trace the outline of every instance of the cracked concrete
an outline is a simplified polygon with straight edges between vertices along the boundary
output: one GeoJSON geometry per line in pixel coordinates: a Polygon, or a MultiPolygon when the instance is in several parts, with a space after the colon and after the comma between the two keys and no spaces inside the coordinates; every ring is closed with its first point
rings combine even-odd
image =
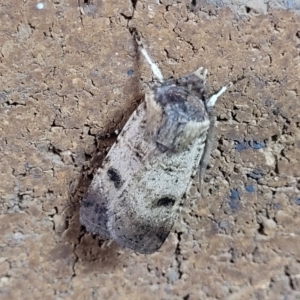
{"type": "Polygon", "coordinates": [[[300,108],[299,99],[300,55],[299,6],[297,1],[273,1],[264,6],[258,1],[222,1],[136,1],[44,1],[44,9],[36,9],[37,1],[12,1],[1,5],[0,54],[1,87],[0,96],[0,197],[0,229],[0,299],[152,299],[154,292],[157,299],[296,299],[300,297],[300,223],[299,218],[300,192],[300,172],[298,166],[300,155],[300,108]],[[78,213],[80,202],[102,160],[130,115],[142,99],[146,83],[152,79],[151,70],[138,56],[129,28],[134,25],[142,33],[152,57],[159,65],[165,77],[187,74],[202,65],[211,71],[207,82],[211,93],[227,83],[241,78],[220,101],[216,108],[218,124],[214,149],[200,199],[195,185],[190,190],[190,202],[186,203],[181,218],[159,252],[148,256],[137,254],[114,243],[87,234],[79,222],[78,213]]]}

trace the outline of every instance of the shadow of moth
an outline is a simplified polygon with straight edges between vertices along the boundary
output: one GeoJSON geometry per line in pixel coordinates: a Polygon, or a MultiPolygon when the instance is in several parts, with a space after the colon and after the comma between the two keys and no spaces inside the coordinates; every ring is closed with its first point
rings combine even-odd
{"type": "Polygon", "coordinates": [[[215,96],[207,97],[205,90],[205,78],[208,71],[202,67],[190,74],[176,79],[164,80],[160,70],[152,61],[142,44],[140,37],[136,35],[137,43],[141,52],[149,64],[156,79],[155,83],[146,93],[144,102],[140,104],[129,119],[95,175],[81,206],[80,213],[81,224],[85,226],[88,232],[112,239],[123,246],[144,254],[151,254],[160,248],[169,234],[180,212],[180,208],[200,165],[200,179],[205,170],[212,145],[215,120],[213,109],[218,98],[229,86],[224,86],[215,96]]]}

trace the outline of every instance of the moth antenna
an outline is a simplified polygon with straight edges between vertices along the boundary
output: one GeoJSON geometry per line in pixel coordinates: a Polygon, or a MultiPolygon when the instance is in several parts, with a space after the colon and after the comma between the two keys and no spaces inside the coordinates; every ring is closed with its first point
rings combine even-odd
{"type": "Polygon", "coordinates": [[[205,146],[204,148],[203,155],[200,162],[198,173],[198,177],[199,187],[198,191],[202,196],[202,186],[204,178],[204,174],[207,168],[213,146],[214,138],[215,134],[216,118],[214,110],[211,108],[208,112],[210,123],[210,125],[207,134],[205,146]]]}
{"type": "Polygon", "coordinates": [[[215,106],[215,104],[218,99],[227,89],[228,88],[232,86],[233,84],[231,81],[230,83],[225,86],[224,86],[215,94],[211,96],[207,102],[207,108],[209,109],[215,106]]]}
{"type": "Polygon", "coordinates": [[[134,28],[132,31],[133,35],[138,46],[138,48],[141,53],[144,57],[150,66],[153,74],[158,81],[163,82],[163,76],[158,66],[152,61],[145,48],[143,44],[142,39],[140,35],[136,29],[134,28]]]}

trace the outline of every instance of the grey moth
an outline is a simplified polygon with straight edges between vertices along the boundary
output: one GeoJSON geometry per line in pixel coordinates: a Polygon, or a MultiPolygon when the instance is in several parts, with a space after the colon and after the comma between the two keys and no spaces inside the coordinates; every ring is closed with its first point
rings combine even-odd
{"type": "Polygon", "coordinates": [[[215,120],[213,109],[218,98],[229,86],[225,86],[215,95],[208,97],[205,90],[205,78],[208,71],[201,67],[191,74],[175,79],[164,80],[160,70],[152,61],[142,44],[140,37],[136,35],[137,43],[141,52],[150,66],[156,79],[154,84],[148,90],[145,95],[145,101],[141,103],[128,120],[94,177],[80,208],[80,220],[88,232],[112,239],[122,246],[144,254],[150,254],[160,249],[170,232],[177,219],[194,177],[199,172],[201,177],[206,167],[213,139],[215,120]]]}

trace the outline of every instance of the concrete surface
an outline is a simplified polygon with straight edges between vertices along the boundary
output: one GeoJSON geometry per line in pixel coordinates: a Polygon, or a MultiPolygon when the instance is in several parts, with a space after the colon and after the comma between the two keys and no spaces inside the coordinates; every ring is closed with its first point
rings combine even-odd
{"type": "Polygon", "coordinates": [[[7,299],[230,299],[300,299],[300,220],[299,216],[300,194],[300,107],[299,94],[300,60],[300,33],[297,1],[281,1],[294,8],[279,9],[250,0],[242,13],[241,2],[214,1],[221,7],[199,1],[82,1],[59,0],[42,2],[43,8],[38,10],[36,1],[12,1],[1,2],[0,55],[1,86],[0,99],[0,191],[1,201],[0,230],[0,299],[7,299]],[[132,112],[142,100],[145,83],[151,81],[151,73],[147,65],[138,57],[129,28],[134,24],[142,34],[152,56],[166,77],[187,74],[201,65],[209,69],[208,87],[211,93],[230,81],[239,80],[217,105],[218,127],[210,167],[206,174],[203,194],[200,199],[193,185],[190,198],[197,201],[194,207],[187,202],[181,219],[159,252],[148,256],[138,254],[87,234],[79,222],[78,213],[80,202],[98,166],[115,139],[115,130],[120,130],[132,112]]]}

